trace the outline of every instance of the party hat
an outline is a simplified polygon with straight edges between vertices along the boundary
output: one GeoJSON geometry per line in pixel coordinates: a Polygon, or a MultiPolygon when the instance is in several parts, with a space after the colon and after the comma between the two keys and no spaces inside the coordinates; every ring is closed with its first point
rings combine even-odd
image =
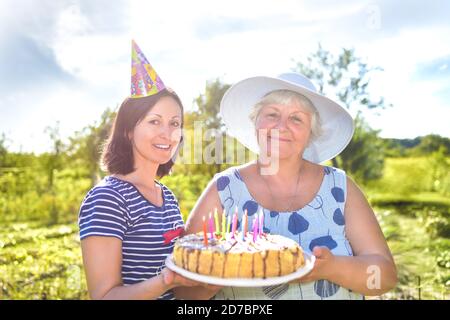
{"type": "Polygon", "coordinates": [[[166,88],[160,77],[159,77],[154,69],[150,64],[134,40],[132,40],[132,54],[131,77],[131,98],[138,98],[150,96],[156,94],[162,90],[166,88]]]}

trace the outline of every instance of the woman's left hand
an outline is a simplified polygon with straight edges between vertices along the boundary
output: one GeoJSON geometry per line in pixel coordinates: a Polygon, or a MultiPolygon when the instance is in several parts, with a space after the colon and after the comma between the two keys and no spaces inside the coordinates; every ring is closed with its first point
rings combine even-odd
{"type": "Polygon", "coordinates": [[[335,257],[331,251],[327,247],[321,246],[315,246],[312,253],[316,258],[314,266],[311,272],[305,276],[299,279],[294,280],[290,283],[304,283],[328,278],[333,268],[334,260],[335,262],[335,257]]]}

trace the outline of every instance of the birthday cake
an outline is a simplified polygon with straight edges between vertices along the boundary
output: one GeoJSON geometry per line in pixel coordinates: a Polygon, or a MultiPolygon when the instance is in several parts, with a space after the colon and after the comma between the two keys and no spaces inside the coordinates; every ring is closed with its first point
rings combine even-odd
{"type": "Polygon", "coordinates": [[[294,241],[283,236],[263,233],[258,235],[256,242],[251,231],[244,238],[238,231],[235,235],[229,234],[224,237],[214,237],[206,241],[202,233],[187,235],[177,240],[174,247],[173,260],[176,265],[189,271],[204,275],[225,278],[268,278],[286,275],[294,272],[305,264],[302,248],[294,241]]]}

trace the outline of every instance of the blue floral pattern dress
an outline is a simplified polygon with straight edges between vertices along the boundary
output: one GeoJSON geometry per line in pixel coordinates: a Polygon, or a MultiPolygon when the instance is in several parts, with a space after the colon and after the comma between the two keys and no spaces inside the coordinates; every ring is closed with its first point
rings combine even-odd
{"type": "MultiPolygon", "coordinates": [[[[344,171],[332,167],[324,166],[325,174],[318,192],[312,201],[300,209],[289,212],[280,212],[268,210],[255,201],[239,173],[239,167],[232,167],[214,176],[222,206],[226,211],[226,215],[234,213],[236,205],[238,209],[238,229],[244,212],[246,209],[251,222],[253,215],[262,209],[264,213],[264,232],[282,235],[297,241],[306,252],[311,253],[315,246],[327,246],[334,255],[349,256],[353,255],[352,249],[345,233],[345,216],[344,212],[346,192],[346,176],[344,171]]],[[[237,287],[225,287],[216,294],[215,299],[364,299],[363,295],[354,292],[326,280],[320,280],[307,283],[285,284],[268,287],[247,288],[237,287]]]]}

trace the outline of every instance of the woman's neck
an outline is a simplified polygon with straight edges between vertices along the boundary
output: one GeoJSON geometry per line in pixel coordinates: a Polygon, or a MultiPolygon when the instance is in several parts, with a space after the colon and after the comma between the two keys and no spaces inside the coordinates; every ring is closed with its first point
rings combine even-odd
{"type": "Polygon", "coordinates": [[[155,188],[155,180],[157,172],[159,165],[158,163],[154,163],[143,158],[138,154],[134,153],[134,165],[136,169],[132,172],[128,174],[123,176],[124,179],[136,185],[139,185],[150,188],[155,188]]]}
{"type": "MultiPolygon", "coordinates": [[[[260,167],[261,171],[265,170],[267,177],[274,179],[273,178],[277,180],[286,181],[296,180],[298,176],[302,171],[306,163],[301,157],[291,158],[279,160],[278,162],[272,162],[268,165],[265,165],[258,161],[258,166],[260,167]]],[[[264,174],[264,172],[257,172],[260,174],[264,174]]]]}

